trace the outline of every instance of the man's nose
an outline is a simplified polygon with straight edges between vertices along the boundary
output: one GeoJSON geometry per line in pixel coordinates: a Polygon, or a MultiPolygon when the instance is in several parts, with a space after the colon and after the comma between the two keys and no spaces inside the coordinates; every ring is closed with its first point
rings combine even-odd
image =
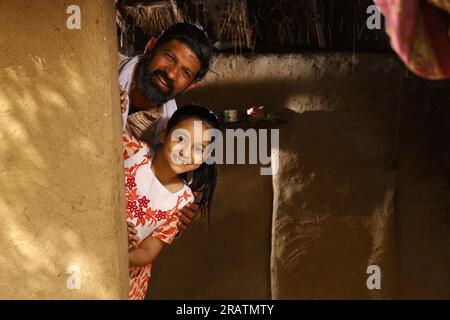
{"type": "Polygon", "coordinates": [[[175,68],[171,66],[167,66],[164,71],[165,71],[165,72],[167,76],[170,80],[175,81],[176,77],[176,70],[175,68]]]}

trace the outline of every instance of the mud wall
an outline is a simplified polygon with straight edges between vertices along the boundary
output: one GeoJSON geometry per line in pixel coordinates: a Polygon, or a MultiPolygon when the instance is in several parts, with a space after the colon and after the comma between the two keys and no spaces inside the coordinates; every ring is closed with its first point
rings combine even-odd
{"type": "Polygon", "coordinates": [[[260,55],[252,58],[224,56],[218,58],[203,85],[177,100],[179,104],[193,102],[210,106],[216,111],[252,105],[265,105],[282,114],[288,123],[280,126],[280,171],[272,178],[259,175],[259,165],[221,165],[217,197],[214,204],[211,229],[205,232],[199,225],[194,226],[161,255],[155,263],[149,298],[303,299],[450,298],[449,276],[450,258],[448,137],[449,95],[439,96],[435,92],[449,92],[448,82],[430,84],[407,73],[397,58],[391,55],[336,53],[293,55],[260,55]],[[369,290],[366,284],[369,265],[378,265],[381,271],[381,289],[369,290]]]}
{"type": "Polygon", "coordinates": [[[123,170],[120,134],[121,120],[118,100],[117,67],[117,42],[115,30],[115,14],[112,2],[80,0],[69,3],[60,0],[44,1],[24,1],[2,0],[0,7],[0,154],[0,299],[122,299],[128,297],[126,231],[124,219],[123,170]],[[66,22],[73,12],[66,13],[70,4],[78,5],[81,10],[81,29],[68,30],[66,22]]]}

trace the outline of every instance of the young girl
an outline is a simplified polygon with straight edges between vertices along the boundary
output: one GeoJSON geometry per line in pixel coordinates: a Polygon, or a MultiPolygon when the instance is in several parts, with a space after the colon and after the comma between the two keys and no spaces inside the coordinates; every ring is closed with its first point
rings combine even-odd
{"type": "Polygon", "coordinates": [[[127,220],[135,225],[140,241],[137,248],[132,247],[129,252],[129,278],[130,282],[129,299],[144,299],[147,291],[152,262],[164,246],[171,243],[178,231],[177,224],[179,218],[176,213],[183,207],[193,202],[194,198],[193,192],[201,192],[199,206],[202,213],[208,216],[216,183],[217,172],[214,164],[208,165],[205,161],[205,149],[210,142],[207,138],[203,137],[202,141],[195,141],[194,123],[201,124],[203,134],[209,128],[220,129],[220,123],[216,116],[206,108],[193,105],[187,105],[178,109],[169,120],[166,130],[161,132],[161,143],[155,153],[147,143],[137,140],[129,131],[124,131],[123,139],[125,147],[124,155],[126,184],[127,220]]]}

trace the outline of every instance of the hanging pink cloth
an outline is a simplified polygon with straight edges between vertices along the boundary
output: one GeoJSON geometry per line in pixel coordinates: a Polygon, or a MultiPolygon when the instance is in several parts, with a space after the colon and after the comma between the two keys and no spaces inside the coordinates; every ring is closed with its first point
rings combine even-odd
{"type": "Polygon", "coordinates": [[[425,0],[374,0],[385,17],[386,31],[391,39],[391,45],[409,69],[418,75],[428,79],[439,79],[450,78],[450,31],[449,27],[450,15],[445,11],[431,4],[425,0]]]}

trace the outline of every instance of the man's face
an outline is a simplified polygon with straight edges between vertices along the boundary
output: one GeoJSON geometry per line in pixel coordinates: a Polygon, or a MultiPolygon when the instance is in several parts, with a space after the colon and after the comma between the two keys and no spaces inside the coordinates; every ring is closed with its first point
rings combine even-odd
{"type": "Polygon", "coordinates": [[[201,63],[192,50],[185,44],[177,40],[173,40],[164,44],[155,50],[153,50],[142,61],[140,68],[138,84],[140,93],[144,96],[149,103],[156,105],[160,105],[178,96],[193,87],[196,82],[195,77],[201,67],[201,63]]]}

